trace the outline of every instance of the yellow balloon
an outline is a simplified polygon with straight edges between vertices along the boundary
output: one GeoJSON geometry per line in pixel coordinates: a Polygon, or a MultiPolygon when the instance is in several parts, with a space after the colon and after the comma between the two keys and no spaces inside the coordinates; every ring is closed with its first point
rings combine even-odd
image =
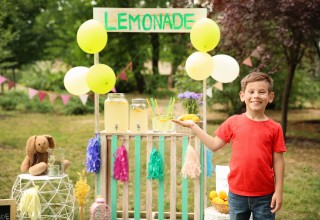
{"type": "Polygon", "coordinates": [[[191,29],[190,36],[191,42],[194,47],[198,50],[202,52],[207,52],[214,49],[216,47],[220,40],[220,30],[217,24],[212,20],[208,18],[202,18],[195,22],[191,29]]]}
{"type": "Polygon", "coordinates": [[[90,67],[90,68],[87,74],[87,83],[89,87],[94,93],[101,94],[105,94],[109,92],[114,88],[116,80],[116,77],[114,71],[108,65],[102,64],[97,64],[90,67]]]}
{"type": "Polygon", "coordinates": [[[208,53],[202,52],[195,52],[189,56],[186,61],[186,65],[185,67],[186,71],[190,78],[194,79],[195,80],[203,80],[210,76],[212,72],[213,68],[213,62],[212,58],[208,53]]]}
{"type": "Polygon", "coordinates": [[[104,49],[107,43],[108,37],[107,32],[105,28],[101,23],[96,20],[92,19],[90,19],[82,24],[79,28],[77,32],[77,42],[80,48],[87,53],[92,54],[97,53],[104,49]]]}

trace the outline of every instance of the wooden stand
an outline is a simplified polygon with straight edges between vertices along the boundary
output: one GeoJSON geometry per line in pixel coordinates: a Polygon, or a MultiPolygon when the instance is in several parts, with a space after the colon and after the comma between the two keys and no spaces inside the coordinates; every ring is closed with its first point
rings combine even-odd
{"type": "Polygon", "coordinates": [[[159,220],[165,216],[169,215],[171,219],[175,219],[179,216],[186,220],[191,214],[195,220],[203,219],[204,207],[204,189],[203,185],[204,175],[204,147],[200,140],[193,135],[180,133],[158,133],[150,132],[141,134],[133,133],[107,133],[103,131],[100,133],[101,149],[101,165],[100,172],[97,179],[97,193],[106,198],[107,203],[111,209],[111,219],[117,219],[118,202],[122,196],[121,219],[129,219],[130,208],[134,208],[133,212],[134,218],[140,218],[144,213],[146,219],[153,219],[154,215],[157,215],[159,220]],[[201,174],[200,178],[194,179],[183,179],[180,175],[181,167],[183,163],[187,147],[189,143],[189,138],[191,144],[199,155],[201,163],[201,174]],[[132,175],[129,177],[129,181],[124,183],[118,182],[112,178],[113,170],[114,157],[117,147],[122,145],[125,146],[129,156],[129,170],[132,175]],[[153,147],[157,148],[163,160],[164,172],[164,179],[154,180],[147,179],[147,167],[150,155],[153,147]],[[145,200],[145,204],[141,204],[142,186],[146,186],[145,200]],[[190,211],[187,205],[190,201],[190,193],[193,193],[194,204],[190,211]],[[153,203],[158,204],[157,211],[153,210],[153,203]],[[182,202],[182,207],[177,207],[177,201],[182,202]],[[171,202],[167,211],[165,202],[171,202]],[[140,163],[145,159],[146,163],[140,163]],[[141,184],[144,180],[146,184],[141,184]],[[154,192],[155,187],[158,191],[154,192]],[[123,191],[118,192],[119,188],[123,191]],[[147,155],[143,156],[144,152],[147,155]]]}

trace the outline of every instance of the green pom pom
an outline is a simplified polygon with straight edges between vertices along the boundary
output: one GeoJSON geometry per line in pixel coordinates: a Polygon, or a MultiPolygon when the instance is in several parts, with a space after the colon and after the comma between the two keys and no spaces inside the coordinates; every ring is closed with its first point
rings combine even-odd
{"type": "Polygon", "coordinates": [[[164,174],[163,171],[163,164],[162,159],[160,153],[156,150],[158,149],[153,148],[153,149],[150,155],[150,159],[148,165],[148,179],[158,179],[162,178],[164,174]]]}

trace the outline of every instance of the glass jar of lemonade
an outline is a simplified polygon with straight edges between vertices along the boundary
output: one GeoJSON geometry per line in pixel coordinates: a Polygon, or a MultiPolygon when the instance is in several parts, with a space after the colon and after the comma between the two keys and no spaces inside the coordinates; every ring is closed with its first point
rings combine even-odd
{"type": "Polygon", "coordinates": [[[104,107],[104,123],[106,132],[127,132],[129,123],[129,105],[127,100],[125,97],[124,93],[109,93],[107,99],[105,100],[104,107]]]}
{"type": "Polygon", "coordinates": [[[131,132],[141,132],[141,133],[149,131],[148,130],[148,112],[146,102],[146,100],[142,98],[135,98],[137,99],[132,99],[132,103],[130,107],[130,128],[131,132]]]}

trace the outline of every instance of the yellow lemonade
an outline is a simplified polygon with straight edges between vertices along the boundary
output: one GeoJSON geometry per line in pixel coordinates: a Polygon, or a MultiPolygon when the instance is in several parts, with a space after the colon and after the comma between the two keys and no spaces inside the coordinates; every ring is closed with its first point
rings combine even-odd
{"type": "Polygon", "coordinates": [[[125,96],[121,93],[113,93],[108,95],[108,99],[105,101],[104,110],[104,120],[105,130],[108,132],[127,132],[128,128],[129,120],[129,109],[128,101],[123,97],[125,96]]]}
{"type": "Polygon", "coordinates": [[[152,128],[154,132],[173,132],[175,129],[175,124],[171,121],[173,118],[172,116],[160,115],[161,116],[156,116],[152,117],[152,128]]]}
{"type": "Polygon", "coordinates": [[[131,132],[147,132],[148,128],[148,113],[147,109],[141,109],[137,108],[139,109],[131,109],[130,112],[130,128],[131,132]]]}
{"type": "Polygon", "coordinates": [[[132,133],[133,132],[142,132],[140,133],[147,132],[148,130],[148,112],[145,99],[138,98],[136,99],[132,99],[132,103],[130,107],[130,117],[129,121],[130,121],[129,127],[132,133]]]}

